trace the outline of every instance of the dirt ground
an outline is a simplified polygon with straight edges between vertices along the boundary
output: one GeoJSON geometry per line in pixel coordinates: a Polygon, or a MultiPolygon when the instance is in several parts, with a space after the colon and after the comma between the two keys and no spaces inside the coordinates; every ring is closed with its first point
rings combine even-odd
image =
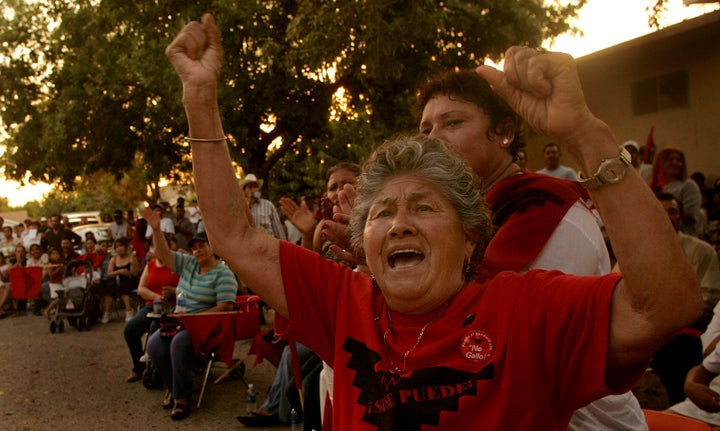
{"type": "MultiPolygon", "coordinates": [[[[122,335],[124,320],[117,317],[111,323],[96,325],[88,332],[66,327],[64,333],[50,334],[48,319],[38,316],[19,316],[0,319],[0,430],[112,430],[132,429],[181,430],[226,430],[247,429],[234,418],[245,411],[246,388],[241,380],[226,379],[215,385],[210,383],[199,409],[193,409],[191,415],[183,421],[172,421],[167,410],[160,408],[164,390],[147,390],[141,382],[126,383],[125,379],[131,369],[130,357],[122,335]]],[[[253,369],[254,355],[245,361],[248,368],[244,378],[258,389],[262,403],[276,369],[266,361],[253,369]]],[[[242,357],[249,347],[250,339],[236,342],[235,358],[242,357]]],[[[196,375],[193,396],[193,407],[195,407],[203,379],[196,375]]],[[[217,378],[225,369],[225,364],[221,362],[212,372],[217,378]]],[[[270,428],[253,428],[257,430],[289,429],[289,425],[270,428]]]]}
{"type": "MultiPolygon", "coordinates": [[[[97,324],[88,332],[78,332],[74,327],[66,328],[63,334],[50,334],[48,319],[36,316],[20,316],[0,319],[0,430],[109,430],[113,429],[202,430],[224,430],[247,429],[234,418],[243,413],[246,388],[241,380],[225,380],[216,385],[210,383],[199,409],[194,409],[187,419],[178,422],[170,420],[168,411],[161,409],[160,405],[164,391],[146,389],[141,382],[127,384],[125,379],[131,368],[130,359],[122,334],[123,323],[121,317],[106,325],[97,324]]],[[[656,376],[650,370],[634,391],[644,408],[661,410],[668,407],[665,391],[656,376]]],[[[261,403],[275,373],[275,368],[266,361],[253,369],[254,356],[245,360],[247,367],[245,379],[259,390],[261,403]]],[[[250,340],[236,342],[235,358],[243,357],[249,348],[250,340]]],[[[193,408],[201,387],[201,376],[195,378],[193,408]]],[[[225,369],[225,364],[219,364],[212,373],[218,377],[225,369]]],[[[272,430],[289,429],[288,425],[255,430],[272,430]]]]}

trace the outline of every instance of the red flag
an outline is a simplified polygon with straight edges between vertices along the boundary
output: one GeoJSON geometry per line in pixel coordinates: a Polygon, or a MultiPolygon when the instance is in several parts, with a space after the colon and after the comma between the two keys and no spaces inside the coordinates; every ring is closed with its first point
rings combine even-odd
{"type": "Polygon", "coordinates": [[[10,268],[10,281],[13,298],[18,300],[31,299],[38,297],[40,293],[42,280],[42,267],[20,267],[10,268]]]}
{"type": "Polygon", "coordinates": [[[642,163],[648,164],[651,160],[651,155],[655,148],[655,145],[653,136],[654,130],[654,126],[652,126],[649,133],[643,152],[642,163]]]}

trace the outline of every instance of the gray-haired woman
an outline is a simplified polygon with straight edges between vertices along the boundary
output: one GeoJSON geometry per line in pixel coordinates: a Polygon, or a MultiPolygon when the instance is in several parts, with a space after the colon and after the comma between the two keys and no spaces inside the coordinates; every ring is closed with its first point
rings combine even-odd
{"type": "MultiPolygon", "coordinates": [[[[598,277],[569,276],[556,272],[505,273],[469,282],[466,263],[491,232],[473,174],[442,144],[422,139],[402,139],[382,146],[366,165],[353,222],[356,241],[363,246],[372,278],[331,262],[298,246],[277,240],[251,225],[246,202],[235,178],[218,111],[216,95],[222,52],[219,33],[209,14],[201,22],[188,23],[166,51],[183,82],[195,179],[211,243],[242,280],[290,323],[284,330],[316,352],[335,369],[333,428],[346,430],[417,429],[429,424],[441,430],[465,429],[470,423],[486,429],[565,429],[573,410],[610,392],[627,390],[644,371],[646,360],[672,333],[697,319],[703,310],[696,277],[658,203],[634,170],[590,191],[603,216],[624,273],[598,277]]],[[[518,113],[575,157],[582,171],[593,173],[617,159],[619,146],[606,125],[591,114],[584,101],[574,64],[570,56],[515,47],[507,51],[504,73],[482,65],[478,70],[518,113]]]]}

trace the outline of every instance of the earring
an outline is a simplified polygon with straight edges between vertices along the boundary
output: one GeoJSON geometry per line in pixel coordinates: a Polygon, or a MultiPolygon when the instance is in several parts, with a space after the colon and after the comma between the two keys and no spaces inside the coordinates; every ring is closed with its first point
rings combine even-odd
{"type": "Polygon", "coordinates": [[[471,264],[471,259],[467,259],[464,264],[463,270],[464,280],[467,282],[471,281],[474,272],[472,262],[471,264]]]}
{"type": "Polygon", "coordinates": [[[502,145],[504,146],[508,146],[509,142],[509,141],[506,137],[504,140],[503,138],[502,145]]]}

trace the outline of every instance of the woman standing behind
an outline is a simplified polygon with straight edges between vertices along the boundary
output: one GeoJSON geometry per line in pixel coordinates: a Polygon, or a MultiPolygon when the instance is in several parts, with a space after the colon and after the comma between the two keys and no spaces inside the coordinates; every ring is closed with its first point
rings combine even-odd
{"type": "Polygon", "coordinates": [[[153,321],[146,315],[153,311],[153,300],[161,300],[173,296],[180,277],[171,272],[169,268],[153,256],[148,262],[141,275],[138,287],[138,293],[145,301],[145,306],[139,310],[135,316],[126,323],[124,330],[124,337],[130,351],[133,367],[131,374],[125,380],[130,383],[140,380],[146,364],[140,361],[143,351],[141,336],[149,331],[153,321]]]}
{"type": "Polygon", "coordinates": [[[700,218],[700,213],[702,202],[702,196],[699,188],[693,180],[688,178],[686,160],[683,151],[674,147],[667,147],[659,151],[655,159],[652,170],[652,177],[650,185],[654,192],[665,192],[673,194],[682,204],[683,220],[681,230],[689,234],[696,236],[703,234],[695,229],[700,218]]]}
{"type": "MultiPolygon", "coordinates": [[[[129,253],[128,242],[127,238],[118,238],[113,244],[116,255],[111,258],[108,267],[108,275],[116,279],[117,293],[123,301],[126,310],[125,321],[129,321],[132,317],[133,313],[130,302],[130,295],[136,286],[134,279],[138,276],[140,266],[136,256],[133,254],[129,253]]],[[[109,313],[112,302],[112,296],[105,296],[105,313],[109,313]]],[[[105,320],[105,314],[102,319],[105,320]]]]}

